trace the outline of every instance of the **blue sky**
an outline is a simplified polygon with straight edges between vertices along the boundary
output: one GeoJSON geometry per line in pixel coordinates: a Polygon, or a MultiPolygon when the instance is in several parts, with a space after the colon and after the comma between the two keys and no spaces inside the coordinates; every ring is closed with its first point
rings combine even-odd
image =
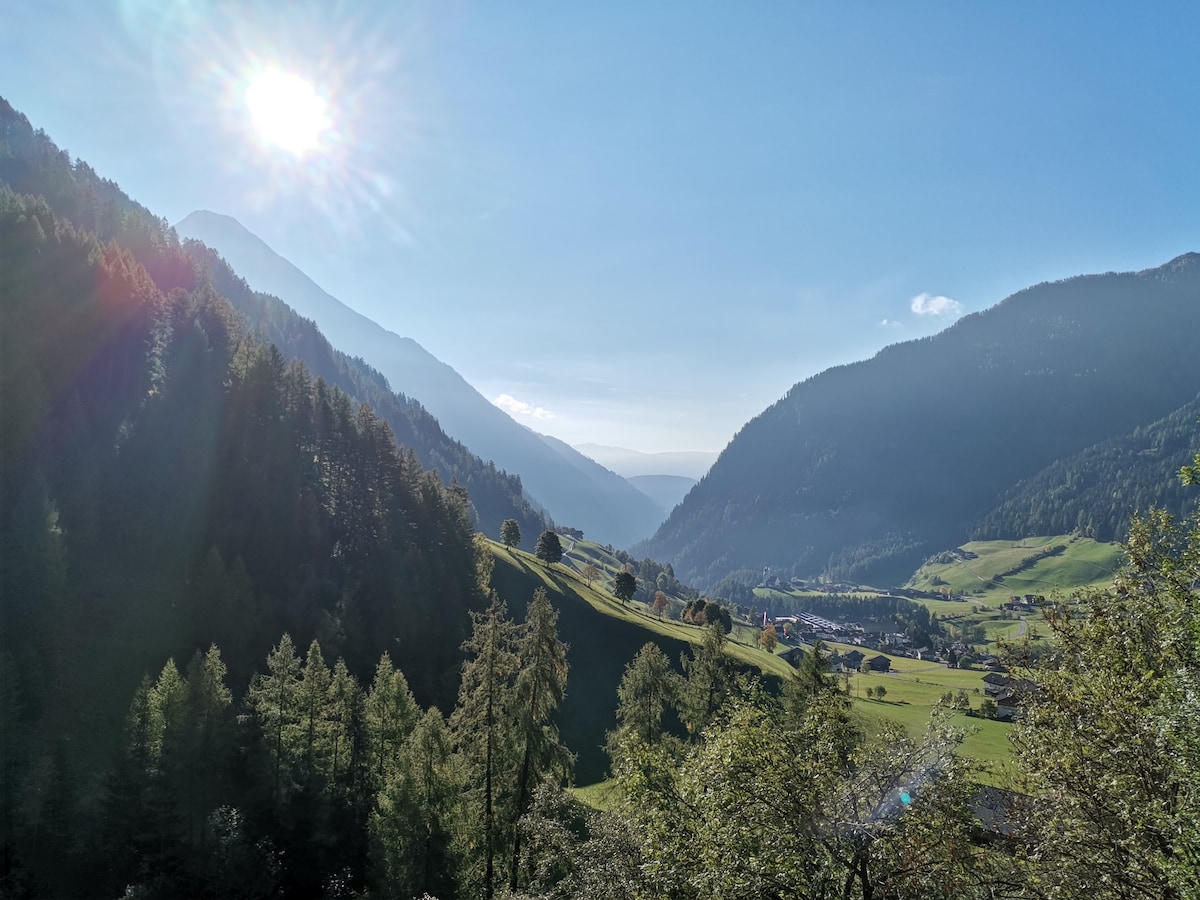
{"type": "Polygon", "coordinates": [[[522,421],[573,443],[592,442],[649,451],[722,449],[738,428],[799,380],[901,340],[927,335],[1032,283],[1089,272],[1146,268],[1200,247],[1200,3],[793,3],[329,2],[48,2],[7,9],[0,39],[0,93],[66,148],[172,223],[199,207],[233,215],[340,299],[400,334],[416,339],[522,421]],[[246,83],[263,68],[287,70],[309,81],[327,104],[329,125],[319,150],[299,158],[257,139],[244,102],[246,83]]]}

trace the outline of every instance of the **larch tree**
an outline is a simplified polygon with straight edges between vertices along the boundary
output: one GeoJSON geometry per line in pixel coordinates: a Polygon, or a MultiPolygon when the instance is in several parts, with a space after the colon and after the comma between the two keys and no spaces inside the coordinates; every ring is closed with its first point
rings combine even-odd
{"type": "Polygon", "coordinates": [[[454,874],[458,867],[452,838],[458,825],[455,816],[463,783],[457,755],[452,752],[452,737],[440,712],[432,707],[416,723],[403,745],[399,762],[378,794],[375,808],[370,817],[373,858],[383,873],[391,896],[453,896],[455,892],[454,874]]]}
{"type": "Polygon", "coordinates": [[[669,659],[655,643],[646,643],[627,666],[618,687],[618,704],[616,715],[620,726],[619,731],[633,736],[644,744],[655,744],[662,734],[661,724],[664,711],[677,701],[680,684],[679,676],[672,669],[669,659]]]}
{"type": "Polygon", "coordinates": [[[249,704],[258,721],[268,753],[273,773],[273,797],[277,806],[283,797],[285,773],[291,779],[294,762],[289,746],[290,734],[300,720],[300,713],[298,708],[301,664],[290,636],[286,632],[267,658],[267,675],[257,675],[250,686],[249,704]]]}
{"type": "Polygon", "coordinates": [[[516,759],[513,728],[514,684],[520,665],[517,649],[518,629],[508,617],[506,606],[494,592],[486,612],[473,614],[473,635],[462,645],[469,657],[463,666],[457,707],[450,718],[456,751],[461,755],[470,786],[463,798],[469,810],[468,821],[478,822],[481,833],[468,840],[465,881],[476,894],[490,898],[496,890],[496,860],[507,848],[508,825],[514,789],[513,778],[516,759]]]}
{"type": "Polygon", "coordinates": [[[557,634],[558,613],[551,604],[544,588],[537,588],[529,605],[516,649],[521,665],[516,677],[513,712],[515,716],[517,750],[520,755],[511,824],[512,846],[509,886],[514,893],[518,888],[521,845],[519,819],[529,808],[534,788],[557,768],[562,781],[569,775],[571,754],[561,742],[553,718],[564,699],[568,672],[567,649],[557,634]]]}
{"type": "Polygon", "coordinates": [[[681,662],[685,675],[680,694],[680,714],[690,734],[695,738],[712,721],[717,712],[729,697],[734,687],[734,672],[732,664],[724,652],[725,634],[720,624],[711,624],[705,627],[701,646],[692,648],[691,657],[684,657],[681,662]]]}
{"type": "Polygon", "coordinates": [[[392,664],[389,655],[385,653],[379,660],[371,687],[365,703],[365,717],[369,775],[374,791],[382,790],[388,780],[398,769],[404,744],[419,718],[420,713],[404,674],[392,664]]]}

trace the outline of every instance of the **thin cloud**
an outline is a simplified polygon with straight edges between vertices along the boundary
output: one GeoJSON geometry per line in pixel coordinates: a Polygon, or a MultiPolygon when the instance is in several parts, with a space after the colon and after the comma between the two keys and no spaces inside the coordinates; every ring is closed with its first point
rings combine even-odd
{"type": "Polygon", "coordinates": [[[527,417],[542,420],[550,420],[555,418],[554,414],[543,408],[515,398],[511,394],[503,393],[492,400],[493,404],[514,416],[527,417]]]}
{"type": "Polygon", "coordinates": [[[904,323],[893,319],[885,318],[879,323],[881,327],[902,328],[904,323]]]}
{"type": "Polygon", "coordinates": [[[961,315],[963,311],[963,305],[954,299],[944,296],[931,294],[923,292],[912,298],[910,306],[913,313],[922,316],[949,317],[956,317],[961,315]]]}

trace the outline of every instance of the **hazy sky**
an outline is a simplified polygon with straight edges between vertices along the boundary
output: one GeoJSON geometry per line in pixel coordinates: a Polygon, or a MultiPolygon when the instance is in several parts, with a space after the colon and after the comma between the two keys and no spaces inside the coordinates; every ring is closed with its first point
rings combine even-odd
{"type": "Polygon", "coordinates": [[[739,427],[801,380],[831,365],[863,358],[888,343],[929,334],[1032,283],[1089,272],[1146,268],[1200,247],[1200,3],[766,2],[263,2],[4,2],[0,40],[0,93],[63,146],[171,223],[200,207],[234,216],[344,302],[429,349],[529,425],[565,439],[651,450],[720,450],[739,427]],[[265,143],[245,100],[256,75],[270,69],[310,81],[326,111],[315,149],[299,154],[265,143]]]}

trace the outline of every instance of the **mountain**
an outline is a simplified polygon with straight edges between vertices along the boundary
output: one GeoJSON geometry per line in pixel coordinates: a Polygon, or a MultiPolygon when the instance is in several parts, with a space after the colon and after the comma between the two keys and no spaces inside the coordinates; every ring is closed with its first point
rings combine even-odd
{"type": "Polygon", "coordinates": [[[280,297],[302,315],[314,320],[335,347],[365,360],[384,375],[394,389],[416,398],[436,417],[444,430],[477,454],[504,469],[520,475],[526,491],[559,522],[582,530],[592,538],[623,547],[649,535],[662,516],[645,496],[561,442],[551,443],[518,423],[486,399],[449,366],[441,362],[412,339],[396,335],[335,299],[233,218],[197,210],[177,225],[180,235],[198,239],[217,250],[255,288],[280,297]]]}
{"type": "Polygon", "coordinates": [[[646,475],[674,475],[685,476],[695,480],[704,476],[719,454],[703,451],[683,451],[648,453],[622,448],[588,443],[575,445],[575,449],[604,466],[627,478],[646,475]]]}
{"type": "Polygon", "coordinates": [[[359,358],[352,358],[334,349],[312,321],[303,317],[276,297],[253,291],[214,250],[201,242],[188,239],[183,248],[199,270],[238,311],[263,340],[277,346],[287,359],[301,362],[310,372],[343,390],[356,402],[366,403],[387,423],[399,445],[415,452],[422,466],[437,471],[445,484],[456,482],[466,488],[476,515],[478,529],[497,536],[504,520],[513,518],[530,541],[550,525],[543,513],[533,507],[524,495],[521,479],[481,460],[460,443],[446,435],[435,418],[417,401],[392,391],[387,379],[359,358]]]}
{"type": "Polygon", "coordinates": [[[576,471],[577,481],[574,498],[578,504],[586,504],[588,495],[610,498],[615,502],[589,510],[590,520],[593,524],[591,539],[622,547],[629,546],[633,541],[622,543],[604,540],[603,535],[613,533],[637,533],[648,536],[661,523],[667,512],[658,504],[619,475],[599,465],[564,442],[551,436],[537,434],[539,438],[560,456],[562,460],[576,471]]]}
{"type": "Polygon", "coordinates": [[[680,503],[686,494],[697,483],[695,479],[678,475],[628,475],[626,480],[657,503],[662,508],[664,516],[680,503]]]}
{"type": "Polygon", "coordinates": [[[1131,514],[1159,506],[1179,518],[1187,517],[1200,503],[1200,491],[1183,485],[1177,473],[1191,461],[1200,443],[1200,395],[1165,417],[1130,433],[1098,443],[1073,456],[1061,459],[1010,489],[1000,503],[971,529],[972,540],[1014,539],[1030,535],[1062,534],[1074,531],[1104,542],[1125,539],[1131,514]]]}
{"type": "Polygon", "coordinates": [[[284,631],[307,639],[317,634],[357,672],[369,673],[384,650],[405,657],[415,688],[428,703],[452,700],[471,612],[484,602],[476,571],[479,551],[466,497],[402,452],[378,416],[246,331],[241,318],[192,265],[172,232],[85,169],[73,166],[44,136],[16,129],[0,106],[0,225],[0,407],[4,438],[0,460],[0,617],[6,696],[20,697],[21,720],[53,734],[86,711],[87,728],[103,737],[92,750],[82,738],[75,753],[101,752],[124,718],[113,699],[129,692],[147,667],[219,643],[232,679],[242,684],[284,631]],[[99,234],[76,226],[49,208],[47,193],[67,212],[85,208],[101,197],[125,212],[99,234]],[[34,166],[8,166],[27,138],[37,151],[34,166]],[[39,196],[13,194],[8,178],[19,169],[21,189],[39,196]]]}
{"type": "Polygon", "coordinates": [[[985,312],[969,315],[936,336],[886,347],[870,360],[829,369],[793,387],[788,394],[743,427],[710,470],[650,540],[634,551],[671,562],[680,578],[705,587],[731,573],[756,574],[766,565],[782,575],[827,574],[864,580],[902,581],[928,553],[964,542],[974,524],[992,510],[1015,485],[1057,461],[1168,415],[1193,399],[1200,388],[1200,360],[1195,337],[1200,331],[1200,254],[1190,253],[1145,272],[1084,276],[1024,289],[985,312]]]}

